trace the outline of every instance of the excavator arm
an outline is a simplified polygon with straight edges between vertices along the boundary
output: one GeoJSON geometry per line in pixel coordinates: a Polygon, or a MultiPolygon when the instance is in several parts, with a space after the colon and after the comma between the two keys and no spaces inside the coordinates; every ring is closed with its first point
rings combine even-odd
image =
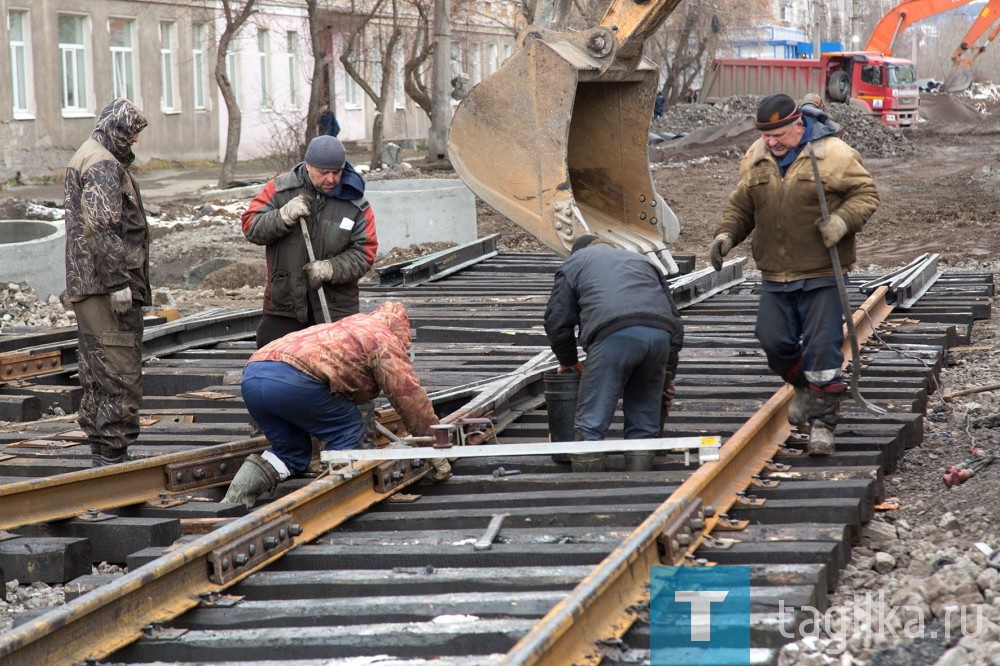
{"type": "Polygon", "coordinates": [[[876,25],[864,50],[891,56],[893,43],[900,32],[914,23],[934,15],[968,4],[975,0],[904,0],[886,13],[876,25]]]}
{"type": "Polygon", "coordinates": [[[974,78],[971,69],[974,62],[985,50],[987,45],[995,39],[1000,32],[1000,0],[989,0],[979,13],[976,19],[963,38],[959,46],[952,55],[953,68],[943,82],[941,87],[944,92],[955,92],[966,90],[972,83],[974,78]],[[995,25],[988,36],[985,44],[975,46],[977,41],[995,25]]]}
{"type": "Polygon", "coordinates": [[[598,26],[580,33],[564,29],[571,4],[568,0],[542,0],[536,10],[534,23],[519,34],[515,51],[495,73],[474,87],[456,108],[449,135],[449,154],[458,174],[478,196],[564,257],[577,237],[584,234],[597,234],[615,245],[644,254],[667,275],[679,272],[667,246],[679,236],[679,221],[654,188],[648,162],[647,135],[658,78],[658,68],[642,55],[643,43],[679,4],[680,0],[614,0],[598,26]]]}

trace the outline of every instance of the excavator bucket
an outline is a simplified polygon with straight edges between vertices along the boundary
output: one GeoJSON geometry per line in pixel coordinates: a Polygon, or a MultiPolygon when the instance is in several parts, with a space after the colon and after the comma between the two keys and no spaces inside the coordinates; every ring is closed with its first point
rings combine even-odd
{"type": "Polygon", "coordinates": [[[517,49],[497,72],[474,87],[456,108],[449,135],[449,155],[458,174],[477,195],[563,257],[567,255],[575,239],[582,234],[596,234],[618,246],[645,254],[668,275],[679,271],[667,247],[680,234],[677,218],[654,188],[649,168],[647,139],[658,76],[657,68],[638,54],[628,67],[610,66],[599,58],[613,47],[614,32],[602,28],[579,34],[554,33],[537,27],[523,32],[517,49]]]}
{"type": "Polygon", "coordinates": [[[953,66],[940,85],[940,91],[949,93],[965,91],[971,86],[974,81],[974,76],[970,66],[963,62],[960,62],[953,66]]]}

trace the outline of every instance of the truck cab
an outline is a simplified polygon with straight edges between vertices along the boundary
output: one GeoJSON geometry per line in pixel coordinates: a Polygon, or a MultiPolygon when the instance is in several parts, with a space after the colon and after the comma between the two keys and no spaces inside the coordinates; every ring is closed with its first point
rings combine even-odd
{"type": "Polygon", "coordinates": [[[903,128],[913,126],[919,102],[919,92],[915,67],[909,60],[887,57],[872,53],[831,53],[823,55],[828,73],[827,94],[832,101],[862,103],[874,115],[879,116],[884,123],[892,127],[903,128]]]}

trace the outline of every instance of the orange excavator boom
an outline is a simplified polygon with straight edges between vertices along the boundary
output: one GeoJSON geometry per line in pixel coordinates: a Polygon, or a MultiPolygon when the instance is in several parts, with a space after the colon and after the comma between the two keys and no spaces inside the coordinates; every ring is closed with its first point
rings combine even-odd
{"type": "Polygon", "coordinates": [[[876,25],[864,50],[891,56],[894,41],[900,32],[914,23],[935,15],[969,4],[972,0],[904,0],[886,13],[876,25]]]}

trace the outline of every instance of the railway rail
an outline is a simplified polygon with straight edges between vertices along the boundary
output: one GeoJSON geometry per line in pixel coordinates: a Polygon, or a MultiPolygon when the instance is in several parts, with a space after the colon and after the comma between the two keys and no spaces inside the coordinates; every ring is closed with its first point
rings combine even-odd
{"type": "MultiPolygon", "coordinates": [[[[674,282],[687,333],[666,437],[723,437],[720,459],[695,468],[676,452],[657,456],[653,471],[625,471],[622,457],[612,455],[605,474],[573,474],[545,454],[548,436],[542,376],[553,365],[540,321],[558,259],[552,256],[495,254],[478,261],[462,256],[463,269],[408,285],[369,286],[362,294],[366,309],[387,298],[406,302],[415,331],[416,369],[445,422],[454,424],[483,455],[456,460],[452,480],[423,486],[424,460],[364,462],[281,484],[274,499],[251,512],[219,501],[241,458],[267,444],[251,437],[237,387],[240,370],[253,349],[254,312],[213,314],[152,327],[155,347],[147,353],[142,435],[127,465],[93,470],[71,417],[51,417],[8,425],[0,434],[0,568],[8,580],[67,583],[67,605],[34,615],[0,637],[0,662],[13,664],[107,662],[242,663],[331,663],[388,654],[383,663],[630,663],[649,649],[648,567],[660,564],[745,564],[751,566],[751,632],[755,663],[771,663],[802,617],[778,613],[779,605],[822,609],[867,520],[884,497],[883,478],[922,437],[922,417],[948,348],[969,342],[974,321],[990,317],[993,275],[940,272],[933,257],[922,257],[897,275],[853,279],[854,322],[863,342],[863,394],[889,412],[877,417],[846,401],[833,457],[805,457],[784,416],[791,393],[768,370],[752,332],[760,283],[742,277],[740,262],[730,262],[723,273],[697,272],[674,282]],[[513,458],[488,455],[490,444],[536,444],[538,455],[513,458]],[[130,572],[113,578],[91,575],[91,564],[102,561],[126,563],[130,572]]],[[[42,374],[29,368],[0,391],[9,413],[31,414],[27,404],[73,410],[72,344],[50,338],[27,348],[0,338],[0,359],[57,348],[63,370],[42,374]]],[[[376,411],[384,430],[400,432],[391,410],[376,411]]]]}

